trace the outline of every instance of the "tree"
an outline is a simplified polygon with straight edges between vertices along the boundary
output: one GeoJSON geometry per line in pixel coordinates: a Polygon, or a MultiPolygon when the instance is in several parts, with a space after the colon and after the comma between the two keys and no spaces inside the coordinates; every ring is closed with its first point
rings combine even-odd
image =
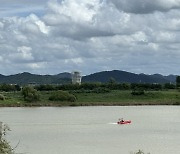
{"type": "Polygon", "coordinates": [[[179,89],[180,87],[180,76],[177,76],[176,79],[176,88],[179,89]]]}
{"type": "Polygon", "coordinates": [[[109,84],[113,84],[111,85],[116,84],[116,81],[112,76],[109,80],[109,84]]]}
{"type": "Polygon", "coordinates": [[[12,84],[14,85],[8,84],[4,84],[6,83],[0,85],[0,91],[6,91],[4,92],[15,91],[20,91],[21,89],[19,85],[16,85],[12,84]]]}
{"type": "Polygon", "coordinates": [[[0,95],[0,100],[5,100],[5,96],[1,94],[0,95]]]}
{"type": "Polygon", "coordinates": [[[54,85],[50,85],[48,84],[46,85],[41,85],[35,86],[35,90],[36,89],[40,91],[50,91],[55,90],[55,86],[54,85]]]}
{"type": "Polygon", "coordinates": [[[167,83],[165,83],[164,86],[165,89],[175,89],[176,88],[175,84],[167,83]]]}
{"type": "Polygon", "coordinates": [[[131,94],[134,95],[144,95],[145,93],[143,88],[136,88],[132,90],[131,94]]]}
{"type": "Polygon", "coordinates": [[[76,97],[73,95],[65,91],[59,90],[60,91],[56,91],[52,93],[52,94],[49,98],[49,100],[54,101],[60,101],[75,102],[76,101],[76,97]]]}
{"type": "Polygon", "coordinates": [[[0,122],[0,154],[14,154],[14,150],[13,149],[5,138],[7,131],[10,131],[10,128],[6,125],[2,124],[2,122],[0,122]]]}
{"type": "Polygon", "coordinates": [[[26,86],[28,87],[24,87],[22,91],[22,95],[23,95],[25,101],[31,102],[38,101],[40,98],[40,96],[37,90],[36,90],[32,87],[26,86]]]}

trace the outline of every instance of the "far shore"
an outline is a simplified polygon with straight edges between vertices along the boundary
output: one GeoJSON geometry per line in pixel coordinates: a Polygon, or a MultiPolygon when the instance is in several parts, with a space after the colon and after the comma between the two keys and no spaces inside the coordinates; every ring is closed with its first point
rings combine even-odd
{"type": "Polygon", "coordinates": [[[132,95],[130,90],[114,90],[108,93],[75,93],[74,95],[76,96],[77,100],[74,102],[54,101],[50,101],[49,98],[52,92],[48,91],[44,91],[40,92],[40,100],[36,102],[25,102],[23,98],[21,92],[1,92],[1,93],[5,98],[4,100],[0,100],[0,107],[65,107],[69,106],[73,107],[78,106],[131,106],[152,105],[180,105],[180,92],[176,90],[153,91],[145,91],[145,94],[141,95],[132,95]]]}
{"type": "Polygon", "coordinates": [[[90,102],[78,103],[72,102],[74,103],[64,102],[63,104],[65,105],[60,104],[63,102],[49,103],[39,103],[35,102],[33,103],[24,103],[20,104],[16,103],[4,104],[0,104],[0,108],[5,107],[71,107],[88,106],[158,106],[163,105],[161,106],[165,105],[169,106],[176,105],[180,105],[180,102],[157,102],[159,103],[155,102],[140,102],[142,103],[138,102],[137,103],[135,102],[112,102],[114,103],[110,102],[90,102]],[[64,104],[65,103],[67,103],[67,105],[64,104]]]}

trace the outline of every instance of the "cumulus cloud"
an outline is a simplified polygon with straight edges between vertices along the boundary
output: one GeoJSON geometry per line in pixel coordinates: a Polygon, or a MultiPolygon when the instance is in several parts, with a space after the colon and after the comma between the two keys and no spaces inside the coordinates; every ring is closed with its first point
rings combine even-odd
{"type": "MultiPolygon", "coordinates": [[[[116,69],[130,71],[137,73],[149,73],[177,74],[179,70],[178,68],[180,55],[179,51],[180,45],[180,13],[178,0],[170,0],[166,1],[160,0],[149,1],[133,0],[135,1],[123,0],[119,1],[113,0],[109,1],[101,0],[93,0],[89,1],[79,0],[49,0],[43,10],[43,14],[31,13],[25,16],[16,13],[0,18],[0,74],[11,74],[26,71],[43,74],[54,74],[65,71],[79,70],[84,74],[89,74],[98,71],[116,69]]],[[[33,0],[31,1],[21,1],[23,5],[28,4],[32,6],[36,4],[42,8],[41,1],[44,5],[45,0],[37,1],[33,0]]],[[[11,0],[7,0],[4,4],[10,4],[11,0]]],[[[19,6],[20,1],[16,1],[19,6]]]]}
{"type": "Polygon", "coordinates": [[[109,0],[109,2],[114,4],[120,11],[128,12],[129,13],[142,14],[151,13],[155,11],[165,12],[170,10],[173,9],[180,9],[180,1],[178,0],[150,0],[152,1],[146,0],[114,0],[109,0]]]}
{"type": "Polygon", "coordinates": [[[68,1],[61,1],[63,2],[59,3],[56,1],[50,1],[48,4],[48,11],[46,15],[45,14],[44,19],[47,25],[51,26],[52,30],[53,33],[59,35],[76,39],[80,39],[88,37],[97,36],[106,36],[113,35],[115,34],[111,31],[107,31],[107,28],[104,28],[101,24],[99,20],[103,20],[101,18],[108,14],[107,13],[100,17],[101,14],[104,6],[104,3],[97,0],[89,1],[89,2],[70,0],[66,0],[68,1]]]}

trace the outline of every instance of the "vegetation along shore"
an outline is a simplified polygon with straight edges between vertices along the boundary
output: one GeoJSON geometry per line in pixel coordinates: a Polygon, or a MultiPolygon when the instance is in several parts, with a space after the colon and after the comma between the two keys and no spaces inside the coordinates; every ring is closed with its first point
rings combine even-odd
{"type": "Polygon", "coordinates": [[[167,83],[165,84],[154,84],[138,83],[140,84],[134,83],[131,84],[127,83],[117,83],[112,79],[107,83],[83,83],[80,85],[76,84],[76,85],[71,84],[55,85],[40,85],[30,86],[26,85],[22,87],[18,85],[2,84],[0,86],[0,107],[8,107],[41,106],[91,106],[100,105],[109,106],[116,105],[120,106],[131,105],[180,105],[180,89],[179,91],[180,83],[180,77],[177,75],[176,84],[167,83]]]}

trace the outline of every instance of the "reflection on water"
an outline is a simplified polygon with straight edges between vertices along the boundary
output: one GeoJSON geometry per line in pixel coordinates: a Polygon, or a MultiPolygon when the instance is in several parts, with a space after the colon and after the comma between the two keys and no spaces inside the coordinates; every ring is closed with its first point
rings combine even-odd
{"type": "Polygon", "coordinates": [[[16,150],[18,152],[33,154],[110,154],[108,153],[117,154],[129,154],[142,148],[145,152],[149,152],[152,154],[171,154],[169,153],[178,154],[179,152],[180,128],[180,106],[138,106],[121,107],[117,106],[109,107],[101,107],[62,107],[58,108],[54,107],[32,108],[0,108],[0,120],[8,124],[12,131],[8,134],[8,138],[11,142],[11,145],[15,146],[20,140],[20,143],[16,150]],[[116,122],[121,117],[132,121],[132,123],[127,125],[117,125],[116,122]]]}

